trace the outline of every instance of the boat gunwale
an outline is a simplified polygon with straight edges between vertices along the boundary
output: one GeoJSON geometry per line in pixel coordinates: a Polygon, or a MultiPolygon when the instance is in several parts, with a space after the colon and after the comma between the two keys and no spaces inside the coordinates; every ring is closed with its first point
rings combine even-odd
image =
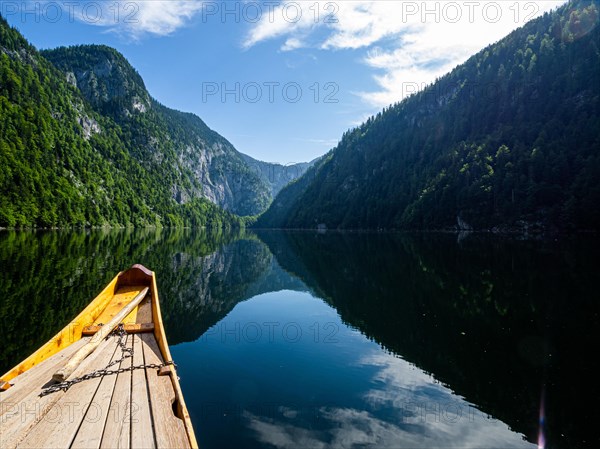
{"type": "MultiPolygon", "coordinates": [[[[162,356],[165,362],[172,361],[172,358],[164,328],[161,310],[155,273],[142,266],[134,265],[129,271],[137,268],[150,277],[150,288],[152,304],[152,316],[154,324],[154,336],[156,340],[162,356]]],[[[198,445],[189,413],[183,395],[176,370],[174,365],[170,363],[167,367],[169,371],[169,375],[177,403],[177,417],[183,421],[190,445],[192,449],[197,449],[198,445]]]]}
{"type": "Polygon", "coordinates": [[[113,297],[118,285],[119,276],[124,272],[120,272],[117,276],[115,276],[97,296],[74,318],[64,327],[59,331],[49,340],[25,359],[16,365],[0,377],[0,381],[8,382],[39,364],[48,358],[68,347],[82,338],[83,334],[83,329],[94,322],[110,302],[113,297]]]}

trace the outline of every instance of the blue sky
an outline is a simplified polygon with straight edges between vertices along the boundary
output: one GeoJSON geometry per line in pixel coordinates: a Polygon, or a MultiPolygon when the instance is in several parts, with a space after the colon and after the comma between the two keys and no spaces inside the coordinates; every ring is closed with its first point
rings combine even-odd
{"type": "Polygon", "coordinates": [[[199,115],[208,125],[232,142],[238,150],[258,159],[286,164],[311,160],[334,147],[344,131],[357,125],[386,106],[403,98],[466,60],[469,56],[540,14],[563,4],[565,0],[535,1],[297,1],[202,1],[198,0],[20,1],[0,0],[0,13],[38,48],[83,44],[105,44],[120,50],[141,74],[151,95],[167,106],[199,115]]]}

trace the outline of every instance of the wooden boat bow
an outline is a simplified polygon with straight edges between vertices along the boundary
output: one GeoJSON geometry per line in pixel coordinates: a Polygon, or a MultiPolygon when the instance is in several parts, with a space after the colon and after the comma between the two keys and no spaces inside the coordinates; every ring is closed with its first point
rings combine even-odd
{"type": "Polygon", "coordinates": [[[197,448],[197,442],[172,359],[163,325],[155,274],[142,265],[134,265],[129,270],[119,273],[83,311],[43,346],[0,378],[0,416],[2,427],[0,434],[0,447],[137,447],[141,448],[184,447],[197,448]],[[73,369],[69,380],[86,377],[65,390],[57,387],[51,394],[39,395],[42,391],[52,385],[51,375],[67,366],[73,369]],[[110,333],[102,328],[112,320],[118,322],[120,333],[110,333]],[[99,333],[92,352],[85,349],[95,333],[99,333]],[[67,404],[76,404],[73,411],[67,414],[63,413],[67,404]],[[113,375],[107,375],[106,367],[116,363],[113,375]],[[139,304],[126,308],[136,296],[139,304]],[[105,374],[97,376],[89,375],[103,369],[105,374]]]}

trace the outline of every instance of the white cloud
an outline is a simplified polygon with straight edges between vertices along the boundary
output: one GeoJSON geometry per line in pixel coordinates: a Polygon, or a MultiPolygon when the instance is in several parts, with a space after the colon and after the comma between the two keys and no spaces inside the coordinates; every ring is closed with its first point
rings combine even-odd
{"type": "Polygon", "coordinates": [[[203,2],[199,1],[171,0],[159,1],[155,0],[135,2],[139,7],[139,11],[135,20],[131,23],[124,25],[134,33],[146,33],[158,35],[167,35],[172,33],[184,25],[201,10],[203,2]]]}
{"type": "Polygon", "coordinates": [[[316,144],[320,146],[327,147],[328,149],[332,148],[338,144],[339,142],[339,138],[329,139],[307,138],[298,138],[294,140],[298,140],[303,142],[307,142],[312,144],[316,144]]]}
{"type": "Polygon", "coordinates": [[[482,1],[476,2],[440,0],[423,2],[411,1],[364,1],[336,2],[333,17],[322,11],[316,16],[314,2],[284,2],[268,16],[264,15],[261,21],[252,27],[243,44],[247,48],[268,40],[279,38],[287,39],[280,49],[290,51],[308,46],[308,35],[313,34],[312,46],[324,50],[365,50],[361,61],[375,72],[372,77],[378,86],[377,90],[356,93],[360,98],[371,106],[379,108],[402,99],[414,91],[416,85],[421,88],[453,68],[484,47],[498,40],[527,21],[562,4],[567,0],[552,0],[525,2],[482,1]],[[286,4],[302,5],[301,19],[292,23],[285,13],[286,4]]]}
{"type": "Polygon", "coordinates": [[[412,29],[398,39],[396,46],[391,50],[370,51],[363,60],[366,65],[384,73],[373,76],[380,89],[376,91],[360,93],[361,98],[373,106],[381,107],[400,100],[413,93],[416,87],[421,88],[465,61],[472,55],[484,47],[497,41],[522,24],[525,18],[537,16],[563,2],[552,1],[550,2],[529,2],[530,8],[521,10],[517,21],[515,3],[503,2],[481,2],[479,21],[477,9],[470,10],[456,7],[447,8],[448,5],[461,5],[456,2],[434,2],[441,6],[430,15],[417,19],[421,22],[412,24],[412,29]]]}
{"type": "Polygon", "coordinates": [[[285,51],[290,51],[303,47],[304,45],[299,39],[295,38],[288,38],[285,43],[280,50],[285,51]]]}
{"type": "MultiPolygon", "coordinates": [[[[185,25],[202,10],[204,2],[199,0],[142,0],[138,1],[122,0],[117,0],[109,2],[62,2],[63,14],[67,15],[87,24],[105,27],[111,31],[125,34],[134,38],[140,38],[146,35],[163,36],[169,35],[185,25]]],[[[56,2],[49,2],[56,5],[56,2]]]]}
{"type": "Polygon", "coordinates": [[[387,37],[403,33],[411,29],[413,24],[402,18],[403,1],[380,1],[368,2],[362,1],[360,2],[350,2],[341,4],[338,21],[331,25],[332,33],[320,47],[324,49],[356,49],[370,46],[387,37]]]}

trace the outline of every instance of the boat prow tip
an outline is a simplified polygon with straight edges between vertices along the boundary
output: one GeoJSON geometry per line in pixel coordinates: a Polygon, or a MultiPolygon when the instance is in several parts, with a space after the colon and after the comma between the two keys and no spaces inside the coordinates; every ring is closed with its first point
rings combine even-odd
{"type": "Polygon", "coordinates": [[[143,272],[147,275],[153,275],[153,271],[147,268],[142,264],[133,264],[129,270],[137,269],[142,271],[143,272]]]}

